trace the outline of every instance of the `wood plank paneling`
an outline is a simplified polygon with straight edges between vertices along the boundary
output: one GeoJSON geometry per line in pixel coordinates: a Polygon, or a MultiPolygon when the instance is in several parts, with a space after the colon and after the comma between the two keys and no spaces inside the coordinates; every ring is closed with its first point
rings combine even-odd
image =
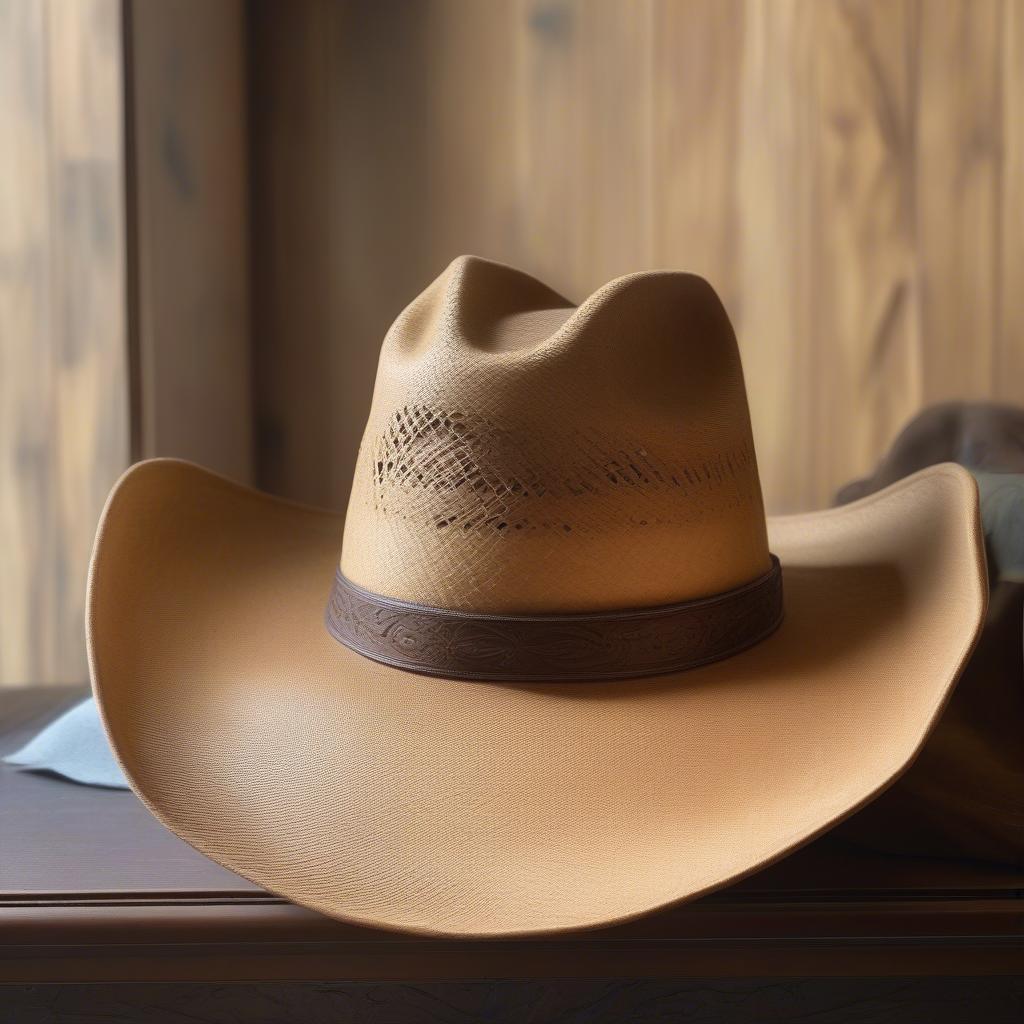
{"type": "MultiPolygon", "coordinates": [[[[814,255],[814,202],[817,185],[814,172],[815,100],[813,10],[798,0],[783,0],[776,4],[745,3],[743,47],[733,73],[739,75],[738,149],[739,296],[733,319],[743,359],[763,490],[768,508],[780,508],[780,496],[797,494],[810,476],[812,450],[795,439],[813,436],[814,395],[810,387],[814,353],[810,340],[814,313],[809,277],[814,255]]],[[[685,270],[686,254],[678,251],[676,265],[685,270]]],[[[687,102],[698,103],[701,97],[691,93],[687,102]]]]}
{"type": "MultiPolygon", "coordinates": [[[[340,132],[331,176],[332,214],[329,230],[348,254],[336,262],[358,285],[359,314],[336,310],[333,335],[372,352],[399,306],[457,252],[472,250],[525,267],[579,300],[613,274],[652,265],[693,269],[712,279],[733,317],[744,353],[766,494],[774,511],[821,506],[843,481],[866,471],[910,414],[931,401],[992,396],[1012,400],[1024,397],[1024,354],[1015,283],[1021,272],[1024,205],[1021,0],[938,3],[866,0],[653,0],[636,4],[522,0],[474,4],[471,29],[450,16],[455,5],[435,1],[372,16],[377,34],[398,42],[389,47],[335,41],[344,66],[320,115],[362,102],[370,82],[386,82],[387,101],[371,100],[362,123],[333,113],[340,132]],[[370,123],[405,109],[392,139],[402,138],[400,168],[380,146],[362,147],[370,123]],[[442,54],[441,71],[422,53],[442,54]]],[[[331,389],[357,408],[368,359],[355,354],[360,371],[350,377],[338,362],[331,389]]],[[[329,487],[331,503],[343,505],[348,482],[342,470],[329,487]]],[[[277,425],[287,435],[303,416],[285,408],[277,425]]],[[[335,443],[340,451],[355,448],[345,422],[335,443]]]]}
{"type": "Polygon", "coordinates": [[[743,0],[694,0],[689,4],[657,3],[653,9],[652,182],[651,208],[654,260],[661,267],[685,267],[711,280],[733,318],[741,314],[742,269],[740,265],[740,153],[745,134],[740,123],[741,112],[743,47],[748,38],[743,0]]]}
{"type": "Polygon", "coordinates": [[[0,445],[0,526],[6,539],[0,567],[0,684],[78,682],[87,676],[83,630],[85,575],[97,518],[111,485],[134,455],[183,455],[244,479],[252,473],[251,376],[249,369],[244,7],[236,3],[121,4],[120,0],[0,0],[0,445]],[[137,337],[129,341],[127,309],[136,287],[137,337]],[[129,430],[129,396],[139,386],[138,419],[129,430]],[[125,70],[124,11],[129,14],[131,66],[125,70]],[[128,223],[136,248],[130,283],[127,270],[128,223]],[[126,108],[132,146],[124,144],[126,108]],[[126,83],[134,103],[126,105],[126,83]]]}
{"type": "Polygon", "coordinates": [[[652,265],[653,217],[652,199],[653,147],[653,8],[650,0],[622,4],[614,0],[524,0],[520,8],[514,86],[519,94],[516,135],[519,171],[514,194],[520,220],[519,230],[506,233],[519,252],[515,262],[572,297],[584,281],[605,280],[652,265]]]}
{"type": "Polygon", "coordinates": [[[109,488],[128,460],[127,383],[124,301],[124,216],[122,156],[122,78],[120,4],[115,0],[79,0],[75,3],[0,0],[0,535],[0,685],[79,681],[87,676],[82,625],[86,567],[96,521],[109,488]]]}
{"type": "MultiPolygon", "coordinates": [[[[268,280],[259,288],[264,303],[323,307],[325,315],[289,356],[284,321],[262,340],[273,355],[273,378],[261,403],[302,479],[271,475],[267,482],[285,492],[343,507],[380,339],[401,307],[454,256],[467,250],[522,266],[578,301],[613,275],[653,266],[695,270],[715,283],[734,321],[743,353],[766,499],[774,512],[824,506],[843,482],[867,471],[904,422],[926,403],[958,397],[1024,401],[1024,319],[1016,295],[1024,261],[1024,0],[518,0],[349,3],[331,6],[333,27],[310,40],[321,76],[302,113],[328,162],[312,200],[300,164],[278,179],[270,210],[259,209],[256,226],[286,222],[290,210],[323,209],[316,251],[328,264],[291,292],[268,280]],[[301,374],[299,359],[316,369],[316,386],[282,392],[274,382],[301,374]]],[[[256,82],[273,81],[284,57],[271,39],[253,70],[256,82]]],[[[296,241],[281,259],[294,260],[302,248],[296,241]]]]}
{"type": "Polygon", "coordinates": [[[990,397],[1024,403],[1024,313],[1018,297],[1024,266],[1024,0],[419,0],[267,0],[130,4],[130,223],[137,259],[126,289],[121,12],[119,0],[0,0],[0,529],[0,682],[82,679],[82,584],[94,523],[108,486],[128,459],[126,292],[134,296],[139,395],[136,454],[179,454],[300,499],[344,507],[381,339],[395,314],[458,253],[471,252],[517,264],[579,301],[612,276],[642,268],[671,267],[704,273],[719,290],[740,336],[767,504],[774,512],[826,505],[840,483],[866,472],[905,420],[930,401],[990,397]]]}
{"type": "MultiPolygon", "coordinates": [[[[854,475],[867,470],[899,429],[921,405],[924,396],[918,316],[919,300],[914,248],[916,182],[914,84],[906,53],[911,52],[915,19],[911,5],[900,0],[884,6],[873,2],[815,5],[807,20],[809,45],[814,55],[810,145],[806,152],[813,179],[806,261],[797,269],[805,289],[801,305],[809,312],[803,327],[802,381],[791,398],[809,411],[805,436],[824,442],[801,446],[803,478],[789,481],[795,494],[804,489],[824,503],[836,488],[835,469],[854,475]]],[[[793,434],[787,443],[797,447],[801,434],[793,434]]]]}
{"type": "Polygon", "coordinates": [[[0,618],[0,662],[4,682],[29,681],[34,671],[49,675],[54,671],[52,648],[46,641],[56,632],[55,597],[58,555],[52,546],[56,459],[50,425],[54,402],[55,350],[51,322],[54,315],[52,233],[49,193],[50,174],[47,85],[46,9],[28,0],[19,3],[8,0],[0,8],[0,152],[8,154],[0,164],[0,325],[0,420],[3,463],[0,496],[5,542],[2,549],[2,614],[0,618]]]}
{"type": "Polygon", "coordinates": [[[1002,39],[1000,96],[1002,123],[998,228],[1000,244],[999,276],[997,283],[999,310],[998,348],[995,363],[995,395],[1002,400],[1019,403],[1024,402],[1024,305],[1020,287],[1024,279],[1024,2],[1008,0],[999,34],[1002,39]]]}
{"type": "Polygon", "coordinates": [[[137,456],[182,456],[244,481],[252,478],[253,448],[249,306],[245,11],[242,0],[151,2],[131,2],[128,10],[132,203],[134,346],[137,353],[137,456]]]}
{"type": "Polygon", "coordinates": [[[1002,169],[1002,36],[1009,7],[1000,0],[945,0],[941,3],[920,3],[915,58],[918,103],[915,160],[917,247],[921,294],[921,328],[928,350],[922,367],[924,392],[929,398],[984,397],[995,389],[995,352],[1001,225],[1007,212],[1000,209],[1000,181],[1002,169]]]}
{"type": "MultiPolygon", "coordinates": [[[[335,202],[329,141],[332,135],[334,103],[330,89],[336,10],[329,0],[288,5],[287,14],[281,0],[257,0],[249,5],[250,114],[251,206],[254,216],[254,244],[251,251],[252,325],[251,332],[258,459],[256,482],[263,488],[314,504],[330,504],[332,469],[322,457],[331,447],[332,387],[346,387],[332,372],[332,351],[345,342],[334,333],[332,293],[342,271],[332,246],[328,212],[335,202]]],[[[370,346],[349,344],[352,363],[372,361],[370,346]]]]}

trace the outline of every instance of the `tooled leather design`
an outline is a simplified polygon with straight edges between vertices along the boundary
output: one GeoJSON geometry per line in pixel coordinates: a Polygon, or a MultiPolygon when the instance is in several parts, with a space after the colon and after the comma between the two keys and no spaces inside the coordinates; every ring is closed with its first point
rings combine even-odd
{"type": "Polygon", "coordinates": [[[448,611],[399,601],[363,590],[337,571],[325,616],[326,627],[335,639],[363,656],[411,672],[471,680],[557,682],[630,678],[676,672],[724,659],[759,642],[777,629],[783,618],[782,572],[774,555],[771,570],[755,581],[720,595],[667,606],[594,614],[509,616],[448,611]]]}

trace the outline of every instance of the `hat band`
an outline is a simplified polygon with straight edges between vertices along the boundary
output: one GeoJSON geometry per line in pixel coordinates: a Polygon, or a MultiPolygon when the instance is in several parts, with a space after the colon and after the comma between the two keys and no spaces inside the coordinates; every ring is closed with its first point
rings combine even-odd
{"type": "Polygon", "coordinates": [[[777,629],[783,618],[782,572],[777,557],[771,556],[771,569],[757,580],[721,594],[676,604],[631,610],[577,614],[529,615],[480,614],[427,607],[382,596],[358,587],[338,570],[324,619],[333,638],[363,656],[410,672],[468,680],[532,682],[595,681],[674,673],[724,659],[759,642],[777,629]]]}

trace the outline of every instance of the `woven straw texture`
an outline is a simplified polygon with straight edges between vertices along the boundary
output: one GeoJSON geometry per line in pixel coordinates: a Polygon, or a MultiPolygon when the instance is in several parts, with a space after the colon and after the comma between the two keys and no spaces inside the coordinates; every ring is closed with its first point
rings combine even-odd
{"type": "Polygon", "coordinates": [[[402,313],[384,342],[373,405],[358,459],[340,566],[347,577],[372,592],[435,607],[490,612],[573,612],[663,604],[723,592],[762,575],[769,566],[763,507],[736,339],[718,297],[702,278],[676,273],[631,275],[603,287],[578,308],[516,269],[465,256],[457,261],[402,313]]]}

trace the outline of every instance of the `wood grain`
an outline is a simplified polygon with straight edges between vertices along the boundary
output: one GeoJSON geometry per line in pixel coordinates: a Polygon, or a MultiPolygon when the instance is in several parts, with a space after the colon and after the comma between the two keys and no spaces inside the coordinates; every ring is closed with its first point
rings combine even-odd
{"type": "Polygon", "coordinates": [[[122,67],[122,5],[115,0],[0,0],[0,529],[0,684],[83,678],[82,581],[102,497],[129,457],[128,394],[136,384],[135,455],[179,454],[298,499],[344,508],[382,337],[399,310],[457,254],[470,251],[522,266],[578,301],[613,276],[640,268],[683,268],[705,274],[720,292],[740,336],[767,506],[776,512],[825,506],[841,483],[866,473],[904,422],[925,404],[962,397],[1024,402],[1024,0],[446,0],[129,3],[128,71],[122,67]],[[130,146],[122,140],[126,82],[130,146]]]}
{"type": "Polygon", "coordinates": [[[241,1024],[254,1021],[287,1024],[460,1024],[470,1021],[509,1024],[540,1020],[552,1024],[663,1024],[667,1021],[685,1021],[689,1024],[776,1024],[809,1019],[818,1024],[878,1024],[884,1020],[906,1024],[957,1024],[978,1019],[990,1024],[1017,1024],[1024,983],[1020,978],[905,978],[630,981],[551,981],[543,980],[345,984],[81,984],[4,986],[10,1019],[21,1024],[101,1024],[144,1020],[151,1024],[241,1024]]]}
{"type": "MultiPolygon", "coordinates": [[[[285,6],[280,0],[255,0],[248,7],[249,65],[261,71],[250,76],[250,181],[254,237],[250,257],[253,313],[251,334],[257,449],[256,481],[262,488],[317,504],[330,504],[335,461],[321,458],[332,446],[332,388],[346,389],[355,367],[373,361],[369,345],[352,345],[336,335],[332,317],[334,284],[341,267],[327,227],[327,212],[337,200],[332,190],[329,148],[335,103],[328,88],[332,46],[336,45],[335,10],[329,1],[285,6]],[[350,354],[350,367],[342,378],[333,369],[337,352],[343,344],[350,354]],[[291,410],[302,407],[301,417],[291,410]]],[[[358,308],[353,306],[349,316],[350,329],[358,308]]]]}
{"type": "MultiPolygon", "coordinates": [[[[1024,318],[1017,296],[1024,258],[1024,0],[648,0],[627,4],[594,0],[445,0],[367,5],[352,1],[330,6],[333,28],[309,40],[322,74],[301,115],[315,133],[327,133],[322,193],[306,191],[299,161],[255,219],[256,251],[264,249],[263,223],[281,224],[291,209],[320,209],[318,249],[328,263],[297,288],[266,281],[259,302],[324,307],[324,317],[289,353],[289,318],[278,318],[262,344],[273,352],[273,380],[260,379],[261,409],[271,409],[274,435],[288,450],[316,451],[301,473],[267,481],[284,492],[343,507],[380,339],[394,315],[456,255],[467,250],[522,266],[578,301],[615,274],[656,266],[696,270],[715,283],[734,321],[743,351],[763,481],[771,511],[824,507],[841,483],[868,471],[903,423],[927,403],[957,397],[1024,401],[1024,318]],[[325,373],[311,394],[277,387],[308,358],[325,373]]],[[[270,38],[252,72],[257,82],[272,81],[285,54],[270,38]]],[[[278,258],[297,261],[302,247],[297,239],[278,258]]],[[[293,19],[320,3],[287,4],[293,19]]]]}
{"type": "MultiPolygon", "coordinates": [[[[814,63],[814,9],[798,0],[785,0],[778,4],[745,4],[742,58],[732,67],[740,82],[737,216],[739,225],[739,305],[732,315],[743,359],[762,486],[768,508],[778,510],[785,496],[795,496],[810,485],[812,445],[796,441],[814,437],[814,393],[812,383],[814,353],[812,292],[815,178],[814,63]]],[[[675,250],[675,265],[685,266],[685,254],[675,250]]],[[[699,106],[700,96],[691,93],[685,101],[699,106]]]]}
{"type": "Polygon", "coordinates": [[[86,672],[82,622],[86,568],[96,522],[109,487],[128,461],[127,384],[124,301],[124,233],[120,3],[115,0],[80,0],[76,3],[1,0],[0,5],[0,311],[0,669],[0,685],[81,680],[86,672]]]}
{"type": "Polygon", "coordinates": [[[801,277],[807,289],[802,306],[809,312],[804,328],[803,382],[793,400],[808,410],[805,436],[824,442],[804,446],[804,479],[794,482],[797,491],[808,486],[823,504],[840,482],[834,476],[837,468],[871,466],[897,431],[924,402],[914,245],[915,115],[910,69],[905,58],[912,45],[913,16],[906,2],[887,5],[857,3],[816,5],[810,27],[812,90],[807,158],[812,175],[809,231],[801,277]]]}
{"type": "Polygon", "coordinates": [[[134,259],[131,302],[135,311],[133,346],[137,360],[135,384],[139,389],[136,455],[184,457],[247,482],[252,478],[253,443],[249,325],[247,142],[244,10],[241,0],[178,0],[174,3],[130,3],[128,20],[131,147],[128,154],[132,178],[130,219],[134,259]]]}
{"type": "Polygon", "coordinates": [[[174,455],[194,459],[244,480],[252,475],[252,425],[249,338],[245,39],[242,0],[232,3],[123,4],[116,0],[0,0],[0,327],[0,523],[5,541],[0,570],[0,685],[80,681],[87,676],[83,630],[85,576],[97,519],[109,489],[132,455],[174,455]]]}
{"type": "Polygon", "coordinates": [[[653,32],[651,0],[622,5],[614,0],[525,0],[520,9],[517,61],[517,141],[520,172],[514,185],[523,227],[516,241],[522,253],[517,261],[564,293],[578,292],[582,279],[609,279],[650,265],[652,240],[653,32]]]}
{"type": "Polygon", "coordinates": [[[1007,6],[993,0],[952,0],[939,4],[922,3],[918,15],[918,89],[922,99],[918,118],[916,183],[922,330],[928,348],[923,370],[925,393],[939,397],[983,397],[993,392],[1000,249],[1000,211],[1002,31],[1007,6]]]}
{"type": "Polygon", "coordinates": [[[1024,279],[1024,3],[1018,1],[1006,4],[1001,31],[1001,154],[999,188],[999,274],[997,282],[999,324],[995,365],[995,393],[1002,400],[1019,403],[1024,401],[1024,303],[1021,293],[1021,283],[1024,279]]]}

